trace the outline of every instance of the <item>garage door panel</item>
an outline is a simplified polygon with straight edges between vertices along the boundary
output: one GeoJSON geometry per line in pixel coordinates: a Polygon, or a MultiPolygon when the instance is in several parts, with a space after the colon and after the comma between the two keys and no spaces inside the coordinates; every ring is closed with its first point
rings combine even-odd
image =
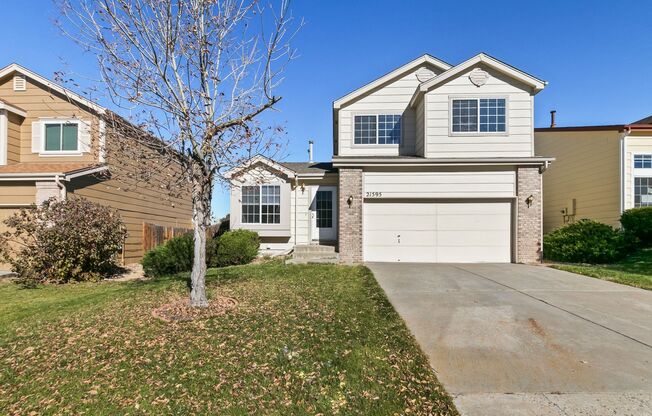
{"type": "Polygon", "coordinates": [[[406,215],[406,206],[409,206],[409,215],[434,215],[434,211],[432,203],[384,203],[372,201],[364,204],[364,216],[371,215],[369,216],[378,215],[382,216],[387,215],[406,215]]]}
{"type": "Polygon", "coordinates": [[[436,243],[436,236],[434,232],[430,230],[416,231],[403,231],[368,231],[365,235],[365,239],[369,241],[368,244],[370,247],[377,246],[395,246],[399,245],[406,246],[428,246],[435,247],[436,243]]]}
{"type": "Polygon", "coordinates": [[[458,247],[479,246],[504,246],[509,245],[509,235],[505,235],[504,230],[496,230],[492,231],[484,231],[480,232],[474,231],[437,231],[437,246],[454,246],[458,247]]]}
{"type": "Polygon", "coordinates": [[[466,246],[463,251],[458,247],[437,246],[437,252],[438,262],[443,263],[466,263],[489,262],[510,262],[511,260],[509,246],[498,246],[494,247],[480,246],[466,246]],[[473,253],[472,257],[467,254],[469,253],[473,253]]]}
{"type": "Polygon", "coordinates": [[[480,214],[484,215],[493,214],[503,214],[507,213],[509,216],[511,204],[508,202],[469,202],[465,203],[441,203],[437,204],[437,215],[464,214],[470,215],[474,214],[480,214]]]}
{"type": "Polygon", "coordinates": [[[418,215],[374,215],[366,217],[367,221],[366,228],[369,230],[390,230],[394,231],[413,230],[417,231],[422,230],[434,230],[436,223],[436,218],[434,213],[428,216],[418,215]]]}
{"type": "Polygon", "coordinates": [[[455,215],[439,216],[437,223],[437,230],[442,231],[487,231],[504,230],[510,226],[511,219],[509,215],[498,214],[496,215],[455,215]]]}
{"type": "Polygon", "coordinates": [[[412,247],[404,246],[398,247],[378,246],[366,257],[366,261],[373,262],[397,262],[401,261],[406,262],[431,262],[431,254],[434,247],[412,247]]]}
{"type": "Polygon", "coordinates": [[[366,261],[393,262],[399,261],[406,262],[509,262],[511,258],[511,227],[512,222],[511,203],[502,201],[437,202],[432,201],[420,202],[395,200],[391,202],[374,201],[365,203],[364,212],[364,256],[366,261]]]}

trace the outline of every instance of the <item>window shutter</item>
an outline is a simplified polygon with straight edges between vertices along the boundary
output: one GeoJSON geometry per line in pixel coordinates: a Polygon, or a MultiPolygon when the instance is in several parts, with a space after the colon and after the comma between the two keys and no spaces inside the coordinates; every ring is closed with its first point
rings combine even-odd
{"type": "Polygon", "coordinates": [[[42,131],[41,122],[34,121],[36,122],[32,122],[32,153],[40,153],[42,149],[43,145],[42,131]]]}
{"type": "Polygon", "coordinates": [[[78,142],[80,146],[78,147],[79,151],[83,153],[87,153],[91,151],[91,127],[89,122],[81,121],[79,124],[79,132],[78,130],[79,138],[78,142]]]}
{"type": "Polygon", "coordinates": [[[26,80],[24,75],[22,74],[15,74],[13,80],[13,87],[14,91],[25,91],[26,89],[26,80]]]}

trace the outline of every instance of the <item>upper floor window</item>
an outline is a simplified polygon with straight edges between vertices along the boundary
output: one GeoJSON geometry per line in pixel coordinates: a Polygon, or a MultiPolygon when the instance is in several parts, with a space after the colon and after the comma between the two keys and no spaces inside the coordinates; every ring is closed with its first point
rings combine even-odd
{"type": "Polygon", "coordinates": [[[43,150],[46,152],[73,152],[78,151],[79,131],[79,127],[78,123],[72,122],[64,122],[46,122],[44,125],[44,143],[43,150]]]}
{"type": "Polygon", "coordinates": [[[651,169],[652,167],[652,154],[638,154],[634,156],[634,168],[641,169],[651,169]]]}
{"type": "Polygon", "coordinates": [[[354,117],[354,144],[400,144],[401,138],[401,115],[391,115],[362,115],[354,117]]]}
{"type": "Polygon", "coordinates": [[[280,185],[256,185],[254,186],[242,186],[242,223],[257,224],[280,224],[280,185]]]}
{"type": "Polygon", "coordinates": [[[452,100],[452,132],[471,132],[475,133],[492,132],[506,132],[506,100],[499,98],[484,98],[482,99],[456,99],[452,100]]]}

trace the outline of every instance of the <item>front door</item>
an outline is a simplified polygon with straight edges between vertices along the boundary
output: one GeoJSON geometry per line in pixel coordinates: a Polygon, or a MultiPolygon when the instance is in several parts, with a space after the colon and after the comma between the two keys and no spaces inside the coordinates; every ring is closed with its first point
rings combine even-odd
{"type": "Polygon", "coordinates": [[[311,223],[311,239],[313,243],[328,242],[333,242],[337,240],[337,190],[335,186],[312,186],[312,199],[310,207],[311,223]]]}

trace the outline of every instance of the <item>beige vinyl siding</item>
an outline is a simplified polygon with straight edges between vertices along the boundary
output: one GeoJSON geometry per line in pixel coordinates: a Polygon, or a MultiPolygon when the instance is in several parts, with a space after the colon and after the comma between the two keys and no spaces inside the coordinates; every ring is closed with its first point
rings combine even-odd
{"type": "Polygon", "coordinates": [[[415,155],[424,156],[425,148],[425,113],[424,115],[425,107],[425,101],[422,97],[418,102],[415,108],[415,118],[416,122],[415,133],[415,155]]]}
{"type": "Polygon", "coordinates": [[[191,207],[189,201],[175,198],[167,199],[165,195],[154,188],[140,187],[131,189],[120,181],[112,179],[103,181],[89,176],[74,179],[67,185],[68,193],[85,198],[89,200],[118,210],[127,228],[128,234],[125,246],[125,264],[137,263],[143,256],[142,241],[143,223],[151,223],[164,226],[191,228],[191,207]]]}
{"type": "Polygon", "coordinates": [[[24,119],[22,117],[10,112],[7,112],[7,164],[20,163],[21,135],[21,127],[24,119]]]}
{"type": "MultiPolygon", "coordinates": [[[[633,166],[634,155],[639,154],[652,154],[652,136],[641,133],[632,132],[626,137],[625,142],[624,171],[624,208],[629,209],[634,207],[634,164],[633,166]]],[[[652,177],[652,175],[644,174],[638,176],[652,177]]]]}
{"type": "MultiPolygon", "coordinates": [[[[414,109],[409,108],[409,103],[417,87],[420,83],[416,76],[417,71],[424,69],[422,66],[394,81],[382,86],[370,93],[340,109],[338,117],[339,138],[338,143],[339,156],[415,155],[416,130],[416,117],[414,109]],[[402,114],[402,137],[400,146],[390,145],[355,145],[353,134],[353,119],[355,115],[378,114],[402,114]]],[[[428,67],[438,75],[442,71],[433,67],[428,67]]]]}
{"type": "Polygon", "coordinates": [[[530,88],[490,68],[478,65],[488,73],[489,77],[484,85],[478,87],[471,83],[469,76],[471,69],[426,93],[426,146],[427,156],[432,158],[441,157],[532,157],[532,141],[533,137],[532,112],[533,101],[530,88]],[[454,98],[506,98],[507,133],[479,133],[473,134],[453,133],[450,124],[450,101],[454,98]]]}
{"type": "Polygon", "coordinates": [[[568,207],[574,198],[576,205],[574,220],[588,218],[614,226],[619,226],[620,204],[620,134],[615,131],[544,132],[537,132],[535,139],[535,151],[537,155],[551,157],[556,159],[543,175],[544,234],[564,225],[564,218],[561,211],[568,207]]]}
{"type": "Polygon", "coordinates": [[[8,181],[0,183],[0,207],[14,204],[21,205],[26,205],[35,203],[36,188],[34,182],[12,181],[8,181]]]}
{"type": "Polygon", "coordinates": [[[37,121],[41,118],[78,118],[86,121],[93,120],[93,130],[97,129],[97,122],[95,117],[79,105],[72,103],[63,95],[51,90],[26,77],[27,85],[26,91],[13,91],[13,75],[11,74],[0,81],[0,97],[27,112],[27,116],[22,123],[20,130],[20,142],[19,149],[21,162],[51,163],[56,162],[92,162],[97,158],[91,153],[87,153],[80,156],[40,156],[36,153],[32,153],[32,122],[37,121]]]}
{"type": "Polygon", "coordinates": [[[370,195],[375,198],[510,198],[516,194],[516,175],[514,170],[450,170],[409,172],[393,171],[364,172],[364,190],[365,196],[370,195]]]}

